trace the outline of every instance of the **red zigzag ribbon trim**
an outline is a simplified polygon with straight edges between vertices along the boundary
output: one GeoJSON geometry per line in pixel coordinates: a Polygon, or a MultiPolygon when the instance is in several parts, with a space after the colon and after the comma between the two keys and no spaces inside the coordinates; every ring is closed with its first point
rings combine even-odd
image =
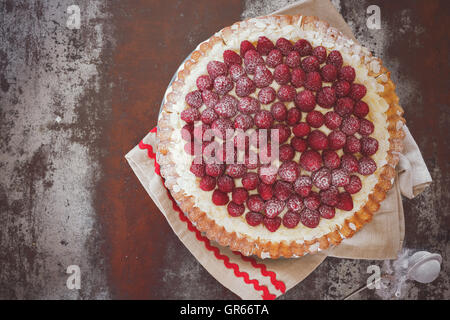
{"type": "MultiPolygon", "coordinates": [[[[173,209],[178,211],[180,220],[186,223],[189,230],[195,233],[198,240],[204,242],[206,249],[213,252],[216,258],[223,261],[226,268],[233,270],[236,277],[242,277],[245,283],[252,284],[255,289],[263,292],[262,299],[272,299],[276,298],[276,295],[270,293],[267,286],[261,286],[256,278],[251,280],[247,272],[241,272],[238,265],[230,262],[229,257],[221,254],[218,248],[211,245],[209,239],[201,235],[198,229],[193,226],[190,220],[186,217],[173,198],[168,190],[166,189],[169,197],[172,201],[173,209]]],[[[239,252],[232,252],[235,254],[240,256],[243,261],[250,262],[253,267],[259,269],[264,277],[269,277],[274,287],[284,293],[286,289],[285,285],[283,282],[276,279],[276,274],[272,271],[267,271],[265,264],[258,264],[255,259],[243,255],[239,252]]],[[[155,172],[160,176],[160,167],[156,160],[156,156],[152,146],[141,141],[139,142],[139,148],[143,150],[147,150],[148,157],[154,160],[155,172]]],[[[155,127],[150,132],[155,133],[157,129],[155,127]]]]}

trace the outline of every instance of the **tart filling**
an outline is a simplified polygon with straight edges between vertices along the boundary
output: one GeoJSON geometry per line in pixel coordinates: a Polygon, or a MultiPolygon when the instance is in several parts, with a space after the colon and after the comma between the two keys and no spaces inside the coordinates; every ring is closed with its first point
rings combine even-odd
{"type": "MultiPolygon", "coordinates": [[[[227,36],[226,30],[222,31],[222,40],[209,45],[207,54],[198,58],[194,67],[184,76],[183,85],[177,88],[177,101],[171,104],[165,118],[172,128],[168,153],[177,177],[170,183],[173,194],[180,192],[193,201],[193,205],[227,232],[251,241],[301,243],[320,238],[339,229],[350,218],[364,207],[380,179],[390,151],[388,111],[390,104],[381,96],[385,88],[378,80],[381,66],[369,65],[337,43],[326,43],[326,37],[319,38],[317,32],[289,25],[267,31],[267,23],[264,32],[248,32],[248,28],[230,27],[234,37],[227,36]],[[279,158],[271,163],[276,172],[261,172],[266,165],[261,163],[227,164],[208,162],[205,152],[214,142],[220,146],[225,140],[235,138],[225,133],[226,128],[251,132],[278,129],[279,158]],[[205,131],[212,130],[215,134],[202,140],[205,131]]],[[[262,154],[256,145],[237,144],[235,150],[243,157],[243,150],[262,154]]],[[[223,160],[226,155],[214,157],[223,160]]],[[[220,149],[214,148],[213,155],[220,149]]]]}

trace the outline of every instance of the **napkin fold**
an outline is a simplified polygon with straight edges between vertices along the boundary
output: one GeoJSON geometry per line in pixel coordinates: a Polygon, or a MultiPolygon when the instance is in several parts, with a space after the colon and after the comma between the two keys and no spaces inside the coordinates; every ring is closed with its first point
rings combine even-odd
{"type": "MultiPolygon", "coordinates": [[[[420,151],[411,134],[405,125],[405,148],[397,168],[397,175],[393,187],[388,193],[379,210],[374,216],[373,220],[351,238],[343,240],[340,245],[321,252],[296,259],[261,259],[253,257],[246,257],[214,243],[201,234],[178,207],[171,197],[164,185],[155,156],[156,130],[152,130],[144,139],[125,156],[134,172],[152,199],[164,215],[174,231],[186,247],[210,274],[226,287],[243,299],[272,299],[284,293],[307,277],[328,256],[356,259],[395,259],[403,243],[405,227],[401,194],[411,199],[422,192],[432,181],[420,151]]],[[[351,30],[329,0],[306,0],[277,11],[276,14],[293,14],[314,15],[326,21],[354,39],[351,30]]]]}

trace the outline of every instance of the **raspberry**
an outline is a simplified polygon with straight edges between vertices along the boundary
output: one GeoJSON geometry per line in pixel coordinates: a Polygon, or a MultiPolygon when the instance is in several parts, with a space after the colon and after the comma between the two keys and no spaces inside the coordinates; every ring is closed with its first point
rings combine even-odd
{"type": "Polygon", "coordinates": [[[211,78],[214,79],[219,76],[223,76],[227,75],[228,69],[225,63],[218,61],[210,61],[207,65],[207,71],[211,78]]]}
{"type": "Polygon", "coordinates": [[[184,147],[185,152],[191,155],[194,155],[196,151],[196,144],[193,142],[189,142],[185,144],[184,147]]]}
{"type": "Polygon", "coordinates": [[[332,131],[328,136],[329,148],[332,150],[338,150],[344,147],[346,142],[346,136],[343,132],[339,131],[332,131]]]}
{"type": "Polygon", "coordinates": [[[271,218],[265,217],[263,219],[263,223],[266,228],[267,229],[271,232],[275,232],[280,226],[282,221],[280,217],[271,218]]]}
{"type": "Polygon", "coordinates": [[[220,176],[217,180],[217,185],[219,190],[225,193],[231,192],[234,189],[235,185],[234,181],[230,176],[224,175],[222,176],[220,176]]]}
{"type": "Polygon", "coordinates": [[[358,171],[358,160],[352,155],[348,154],[344,154],[341,158],[341,167],[347,171],[347,172],[352,173],[358,171]]]}
{"type": "Polygon", "coordinates": [[[260,90],[258,94],[258,100],[263,104],[268,104],[274,101],[276,97],[276,93],[274,89],[271,87],[265,87],[260,90]]]}
{"type": "Polygon", "coordinates": [[[371,137],[362,137],[361,140],[361,152],[363,155],[368,156],[372,155],[376,153],[378,149],[378,141],[375,139],[371,137]]]}
{"type": "Polygon", "coordinates": [[[355,70],[353,67],[349,66],[345,66],[341,68],[338,73],[338,79],[341,80],[351,83],[355,80],[356,75],[355,70]]]}
{"type": "Polygon", "coordinates": [[[352,135],[356,133],[359,129],[360,124],[359,120],[355,117],[354,116],[350,116],[348,117],[343,119],[341,126],[341,128],[340,126],[342,132],[348,135],[352,135]]]}
{"type": "Polygon", "coordinates": [[[229,67],[229,73],[232,79],[236,82],[241,76],[245,75],[245,71],[243,67],[240,65],[234,64],[229,67]]]}
{"type": "Polygon", "coordinates": [[[187,123],[193,123],[198,120],[200,120],[200,112],[195,108],[190,108],[183,110],[180,115],[180,118],[187,123]]]}
{"type": "Polygon", "coordinates": [[[262,163],[266,164],[271,162],[273,160],[271,157],[272,149],[271,144],[269,141],[266,145],[260,146],[259,155],[259,159],[262,163]]]}
{"type": "Polygon", "coordinates": [[[280,161],[284,161],[283,162],[292,160],[293,159],[295,155],[295,151],[293,147],[289,145],[285,144],[281,146],[279,150],[279,157],[280,161]]]}
{"type": "Polygon", "coordinates": [[[319,61],[318,61],[316,57],[312,56],[308,56],[301,61],[301,66],[304,71],[308,73],[316,71],[319,71],[320,67],[319,61]]]}
{"type": "Polygon", "coordinates": [[[280,101],[284,102],[293,101],[296,96],[296,91],[294,87],[290,85],[282,85],[279,89],[277,93],[277,95],[280,101]]]}
{"type": "Polygon", "coordinates": [[[276,49],[272,50],[272,52],[271,50],[266,59],[266,65],[272,68],[274,68],[279,65],[283,63],[283,56],[281,51],[276,49]]]}
{"type": "Polygon", "coordinates": [[[187,141],[191,141],[193,138],[194,125],[191,123],[192,124],[188,124],[184,125],[182,129],[181,130],[181,136],[183,140],[187,141]]]}
{"type": "Polygon", "coordinates": [[[287,56],[294,48],[294,47],[290,41],[284,38],[279,38],[276,42],[275,46],[277,47],[284,56],[287,56]]]}
{"type": "Polygon", "coordinates": [[[262,198],[264,200],[268,200],[272,198],[273,194],[272,186],[268,184],[262,183],[260,183],[257,188],[258,192],[262,198]]]}
{"type": "Polygon", "coordinates": [[[211,129],[215,130],[214,131],[214,134],[217,134],[220,138],[224,139],[229,138],[232,136],[233,132],[233,128],[234,124],[233,123],[230,119],[218,118],[211,124],[211,129]]]}
{"type": "Polygon", "coordinates": [[[318,46],[314,48],[312,54],[317,59],[320,64],[324,63],[326,61],[327,53],[326,48],[322,46],[318,46]]]}
{"type": "Polygon", "coordinates": [[[292,194],[287,201],[287,203],[286,204],[288,209],[294,212],[299,212],[303,210],[304,208],[304,206],[302,198],[297,194],[292,194]]]}
{"type": "Polygon", "coordinates": [[[305,208],[300,214],[300,220],[304,226],[311,228],[313,228],[317,227],[320,221],[320,215],[318,211],[305,208]]]}
{"type": "Polygon", "coordinates": [[[239,100],[238,107],[239,111],[245,114],[252,114],[256,112],[260,109],[260,105],[259,101],[254,98],[250,97],[245,97],[239,100]]]}
{"type": "Polygon", "coordinates": [[[212,197],[212,201],[215,205],[219,206],[226,205],[229,201],[228,195],[225,193],[217,189],[213,191],[212,197]]]}
{"type": "Polygon", "coordinates": [[[202,93],[202,97],[203,101],[208,108],[214,108],[214,107],[219,101],[219,95],[215,92],[208,90],[204,90],[202,93]]]}
{"type": "Polygon", "coordinates": [[[332,88],[334,88],[337,97],[344,97],[348,95],[350,91],[351,86],[349,82],[345,81],[338,81],[334,83],[333,82],[332,88]]]}
{"type": "Polygon", "coordinates": [[[263,88],[269,86],[273,81],[273,76],[270,70],[266,67],[263,65],[258,65],[255,70],[255,74],[253,80],[255,83],[256,87],[261,88],[263,88]]]}
{"type": "Polygon", "coordinates": [[[250,195],[247,200],[247,206],[251,211],[256,212],[260,212],[263,210],[264,206],[264,202],[262,198],[258,195],[250,195]]]}
{"type": "Polygon", "coordinates": [[[297,163],[293,161],[288,161],[283,163],[280,167],[278,171],[278,175],[279,175],[281,179],[287,182],[294,182],[298,177],[300,173],[300,168],[299,168],[297,163]]]}
{"type": "Polygon", "coordinates": [[[199,76],[196,81],[196,84],[199,90],[203,91],[204,90],[211,90],[213,87],[213,82],[211,78],[207,75],[201,75],[203,76],[199,76]]]}
{"type": "Polygon", "coordinates": [[[367,176],[372,174],[376,171],[377,167],[377,166],[374,160],[368,157],[364,157],[359,160],[358,168],[358,172],[362,175],[367,176]]]}
{"type": "Polygon", "coordinates": [[[306,120],[308,124],[312,127],[317,128],[321,127],[324,123],[325,119],[324,120],[324,116],[321,112],[313,110],[307,114],[306,120]]]}
{"type": "Polygon", "coordinates": [[[259,110],[261,111],[257,112],[254,118],[255,125],[259,128],[263,129],[267,129],[271,127],[273,122],[273,117],[271,113],[269,111],[265,110],[259,110]]]}
{"type": "Polygon", "coordinates": [[[225,167],[223,164],[211,163],[207,163],[205,166],[205,171],[207,175],[214,177],[219,177],[225,171],[225,167]]]}
{"type": "Polygon", "coordinates": [[[340,98],[338,99],[334,108],[337,113],[341,116],[344,117],[352,113],[354,105],[354,104],[353,100],[347,97],[343,97],[345,98],[340,98]]]}
{"type": "Polygon", "coordinates": [[[296,108],[292,108],[288,110],[287,117],[286,121],[288,125],[292,126],[296,124],[301,118],[301,113],[299,109],[296,108]]]}
{"type": "Polygon", "coordinates": [[[239,178],[243,177],[246,173],[246,168],[244,164],[228,164],[225,171],[226,173],[227,174],[233,178],[239,178]]]}
{"type": "Polygon", "coordinates": [[[349,183],[344,187],[345,191],[346,191],[351,194],[354,194],[360,191],[362,187],[362,183],[359,177],[355,175],[352,175],[350,178],[349,183]]]}
{"type": "Polygon", "coordinates": [[[327,64],[331,64],[335,66],[338,69],[342,68],[343,60],[341,53],[339,51],[335,50],[334,50],[330,52],[326,60],[327,64]]]}
{"type": "Polygon", "coordinates": [[[289,82],[291,79],[291,75],[289,67],[285,64],[280,64],[275,67],[273,76],[276,82],[281,85],[289,83],[289,82]]]}
{"type": "Polygon", "coordinates": [[[321,190],[319,194],[320,199],[321,203],[326,204],[324,205],[332,206],[332,207],[336,205],[338,201],[338,197],[339,191],[337,187],[331,186],[329,189],[325,190],[321,190]]]}
{"type": "Polygon", "coordinates": [[[325,190],[329,188],[331,184],[331,173],[330,169],[323,167],[317,171],[312,174],[311,176],[313,184],[314,185],[321,190],[325,190]]]}
{"type": "Polygon", "coordinates": [[[331,169],[335,169],[339,167],[341,162],[339,157],[337,153],[334,151],[328,150],[324,150],[322,154],[324,164],[327,168],[331,169]]]}
{"type": "Polygon", "coordinates": [[[235,64],[236,64],[240,65],[242,62],[242,58],[235,52],[231,50],[225,50],[223,53],[223,58],[226,65],[229,66],[235,64]]]}
{"type": "Polygon", "coordinates": [[[303,152],[300,157],[300,164],[302,168],[308,171],[312,172],[316,171],[322,167],[323,162],[321,156],[317,151],[312,150],[308,150],[304,152],[303,152]]]}
{"type": "Polygon", "coordinates": [[[362,99],[366,94],[367,90],[365,86],[360,84],[352,84],[350,90],[349,97],[356,101],[358,101],[362,99]]]}
{"type": "Polygon", "coordinates": [[[292,147],[297,151],[300,152],[304,152],[306,149],[307,148],[307,144],[305,140],[301,138],[297,137],[293,137],[290,142],[292,147]]]}
{"type": "Polygon", "coordinates": [[[332,185],[338,187],[343,187],[350,183],[350,178],[348,173],[346,170],[342,169],[334,169],[331,174],[332,185]]]}
{"type": "Polygon", "coordinates": [[[309,134],[311,129],[310,128],[309,124],[304,122],[299,122],[292,130],[293,132],[296,137],[303,137],[308,135],[309,134]]]}
{"type": "Polygon", "coordinates": [[[233,202],[229,202],[227,208],[227,210],[230,216],[235,217],[241,216],[244,212],[245,210],[245,206],[241,204],[237,204],[233,202]]]}
{"type": "Polygon", "coordinates": [[[257,46],[257,51],[262,55],[267,55],[270,51],[274,49],[274,45],[271,40],[264,36],[260,36],[258,39],[257,46]]]}
{"type": "Polygon", "coordinates": [[[289,211],[285,213],[282,219],[282,221],[283,225],[287,228],[295,228],[298,224],[300,221],[300,215],[297,213],[290,211],[289,211]]]}
{"type": "Polygon", "coordinates": [[[271,164],[267,164],[258,168],[258,172],[260,179],[263,183],[271,185],[272,184],[276,181],[277,177],[277,168],[273,167],[271,164]]]}
{"type": "Polygon", "coordinates": [[[201,142],[202,141],[210,141],[212,137],[211,138],[210,131],[210,126],[205,124],[199,124],[194,127],[193,133],[194,139],[195,139],[201,142]],[[207,134],[204,133],[207,132],[207,134]]]}
{"type": "Polygon", "coordinates": [[[213,108],[206,108],[201,114],[201,121],[205,124],[210,124],[215,120],[219,117],[218,116],[215,112],[213,108]]]}
{"type": "Polygon", "coordinates": [[[308,136],[307,141],[310,147],[314,150],[323,150],[328,148],[328,139],[326,135],[321,131],[317,130],[313,130],[308,136]]]}
{"type": "Polygon", "coordinates": [[[255,84],[251,79],[246,76],[241,76],[236,82],[236,86],[235,91],[237,96],[241,97],[245,97],[249,95],[254,92],[255,92],[256,88],[255,84]]]}
{"type": "Polygon", "coordinates": [[[298,194],[303,197],[307,197],[311,191],[312,187],[312,182],[310,177],[305,175],[304,175],[302,176],[301,176],[295,181],[293,185],[294,191],[298,194]]]}
{"type": "Polygon", "coordinates": [[[232,201],[237,204],[244,204],[248,197],[248,191],[245,189],[241,187],[237,188],[235,188],[232,192],[232,201]]]}
{"type": "Polygon", "coordinates": [[[236,116],[234,122],[234,127],[237,129],[241,129],[244,131],[245,131],[251,127],[253,126],[253,119],[251,116],[244,114],[240,114],[236,116]]]}
{"type": "Polygon", "coordinates": [[[245,40],[241,42],[240,47],[240,56],[243,57],[244,57],[246,52],[250,50],[252,50],[256,51],[256,49],[252,43],[247,40],[245,40]]]}
{"type": "Polygon", "coordinates": [[[266,216],[266,217],[273,218],[277,216],[281,213],[285,206],[285,204],[284,202],[279,200],[271,199],[266,202],[264,208],[264,212],[266,216]]]}
{"type": "Polygon", "coordinates": [[[278,130],[278,143],[279,145],[282,144],[288,140],[291,135],[291,130],[287,125],[280,123],[278,123],[273,126],[272,130],[278,130]]]}
{"type": "Polygon", "coordinates": [[[306,80],[306,73],[301,69],[295,69],[292,71],[291,80],[291,84],[296,88],[303,86],[306,80]]]}
{"type": "Polygon", "coordinates": [[[237,99],[230,95],[226,95],[222,97],[218,103],[214,108],[215,112],[221,117],[226,118],[230,118],[234,116],[237,112],[238,103],[239,103],[237,99]]]}
{"type": "Polygon", "coordinates": [[[244,188],[248,190],[252,190],[256,189],[260,182],[257,174],[253,172],[249,172],[245,174],[241,181],[244,188]]]}
{"type": "Polygon", "coordinates": [[[321,217],[327,219],[332,219],[335,215],[335,208],[329,206],[324,205],[320,206],[318,210],[320,214],[321,217]]]}
{"type": "Polygon", "coordinates": [[[337,72],[337,68],[334,65],[330,64],[326,64],[326,65],[322,67],[320,72],[322,77],[325,82],[332,82],[336,80],[338,71],[337,72]]]}
{"type": "Polygon", "coordinates": [[[247,223],[251,226],[257,226],[263,222],[264,217],[261,213],[253,212],[247,212],[245,216],[247,223]]]}
{"type": "Polygon", "coordinates": [[[307,40],[303,39],[299,39],[294,45],[294,49],[299,52],[301,56],[307,56],[312,54],[312,47],[310,43],[307,40]]]}
{"type": "Polygon", "coordinates": [[[199,177],[203,177],[205,174],[205,165],[203,164],[198,164],[193,161],[191,165],[190,170],[195,176],[199,177]]]}
{"type": "Polygon", "coordinates": [[[374,124],[370,121],[366,119],[361,119],[360,122],[360,126],[358,132],[362,135],[369,135],[373,133],[374,131],[374,124]]]}
{"type": "Polygon", "coordinates": [[[259,165],[258,158],[255,152],[251,151],[249,151],[249,153],[245,155],[244,159],[244,163],[248,170],[249,168],[250,170],[258,168],[259,165]]]}
{"type": "Polygon", "coordinates": [[[339,128],[342,122],[342,120],[341,116],[337,113],[333,111],[329,111],[331,112],[327,112],[324,117],[324,122],[327,127],[332,130],[339,128]]]}
{"type": "Polygon", "coordinates": [[[357,101],[359,102],[355,103],[353,111],[354,115],[355,115],[360,118],[364,118],[369,112],[369,107],[366,102],[361,101],[357,101]]]}
{"type": "Polygon", "coordinates": [[[312,91],[306,90],[299,92],[296,96],[294,101],[296,106],[302,111],[305,112],[309,112],[313,110],[316,104],[316,100],[314,95],[312,91]]]}
{"type": "Polygon", "coordinates": [[[336,100],[336,96],[335,91],[333,88],[329,87],[323,87],[317,94],[317,104],[322,107],[325,108],[331,108],[333,104],[334,104],[336,100]]]}
{"type": "Polygon", "coordinates": [[[356,153],[360,152],[361,148],[361,144],[359,139],[352,135],[347,137],[346,143],[344,147],[344,152],[347,153],[356,153]]]}
{"type": "Polygon", "coordinates": [[[322,80],[319,72],[310,72],[306,74],[305,88],[310,90],[313,91],[319,91],[322,86],[322,80]]]}
{"type": "Polygon", "coordinates": [[[280,201],[281,201],[284,208],[285,202],[288,198],[289,198],[293,191],[292,186],[290,183],[279,180],[275,182],[273,189],[273,193],[276,199],[280,201]]]}
{"type": "Polygon", "coordinates": [[[346,211],[351,211],[353,208],[353,202],[352,198],[350,194],[346,192],[342,192],[344,193],[340,193],[338,197],[338,202],[336,206],[336,208],[346,211]]]}
{"type": "Polygon", "coordinates": [[[237,154],[234,148],[227,149],[226,143],[223,143],[215,152],[215,156],[216,160],[219,160],[216,162],[223,163],[236,163],[237,159],[237,154]]]}
{"type": "Polygon", "coordinates": [[[278,121],[283,121],[286,119],[287,115],[287,110],[286,106],[283,103],[279,102],[275,102],[271,107],[271,112],[273,116],[274,119],[278,121]]]}
{"type": "Polygon", "coordinates": [[[296,51],[291,51],[287,56],[285,60],[285,64],[291,68],[295,68],[299,67],[301,62],[301,58],[300,54],[296,51]]]}
{"type": "MultiPolygon", "coordinates": [[[[236,134],[233,139],[234,145],[234,147],[241,151],[245,151],[248,150],[249,146],[249,137],[244,134],[243,133],[243,132],[236,131],[236,134]]],[[[239,114],[235,119],[235,127],[236,125],[236,120],[239,118],[237,117],[244,116],[248,117],[250,116],[239,114]]],[[[251,121],[253,121],[252,118],[251,121]]]]}
{"type": "Polygon", "coordinates": [[[231,78],[227,76],[219,76],[215,78],[214,83],[214,89],[218,94],[223,95],[227,93],[233,89],[234,85],[234,84],[231,78]]]}
{"type": "Polygon", "coordinates": [[[204,191],[211,191],[215,188],[216,184],[216,179],[208,175],[204,176],[203,176],[199,184],[200,189],[201,189],[204,191]]]}
{"type": "Polygon", "coordinates": [[[245,53],[244,58],[244,62],[245,68],[248,74],[254,74],[257,66],[260,65],[264,64],[264,60],[258,52],[254,50],[249,50],[245,53]]]}

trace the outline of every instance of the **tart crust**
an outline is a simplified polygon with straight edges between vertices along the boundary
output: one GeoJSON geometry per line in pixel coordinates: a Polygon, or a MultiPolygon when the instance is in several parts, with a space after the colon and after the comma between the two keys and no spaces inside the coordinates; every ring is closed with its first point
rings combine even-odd
{"type": "Polygon", "coordinates": [[[371,221],[373,215],[380,208],[380,204],[392,186],[395,175],[395,167],[400,159],[398,155],[403,149],[403,139],[405,135],[402,127],[405,122],[403,116],[403,110],[399,104],[399,99],[395,92],[395,86],[390,77],[390,73],[382,64],[381,60],[372,56],[368,50],[362,47],[325,22],[320,20],[316,17],[296,15],[292,16],[284,15],[275,15],[255,18],[239,22],[223,29],[207,40],[200,44],[190,57],[179,69],[175,80],[166,92],[164,106],[158,122],[157,144],[158,148],[157,158],[165,184],[182,210],[201,232],[205,233],[208,238],[245,255],[256,255],[261,258],[299,257],[309,253],[314,253],[338,244],[345,238],[350,238],[367,223],[371,221]],[[368,76],[375,78],[377,83],[384,87],[383,91],[378,93],[389,106],[386,113],[389,148],[384,166],[377,168],[380,172],[377,183],[365,201],[364,205],[341,225],[337,225],[334,231],[317,238],[300,242],[296,241],[281,241],[277,242],[250,238],[244,234],[228,231],[195,205],[195,200],[193,196],[187,194],[177,183],[178,175],[175,169],[175,164],[170,156],[172,139],[175,128],[171,125],[170,116],[172,112],[179,112],[173,107],[179,100],[184,101],[184,97],[181,93],[187,77],[202,57],[207,55],[217,43],[229,43],[241,32],[251,32],[255,29],[258,35],[269,34],[273,30],[279,28],[300,28],[306,32],[310,31],[321,37],[323,46],[330,50],[338,46],[340,51],[351,55],[353,59],[360,59],[360,63],[368,68],[368,76]]]}

